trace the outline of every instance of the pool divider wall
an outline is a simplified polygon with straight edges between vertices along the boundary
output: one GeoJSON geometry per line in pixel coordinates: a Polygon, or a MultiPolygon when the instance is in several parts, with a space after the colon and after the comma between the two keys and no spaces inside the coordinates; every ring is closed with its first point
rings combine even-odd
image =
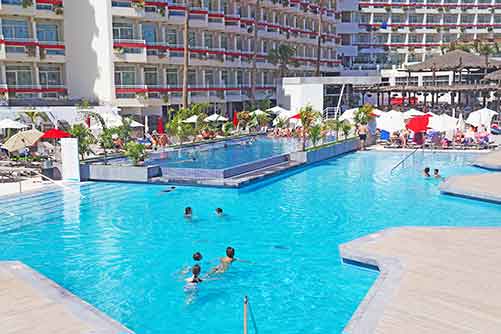
{"type": "Polygon", "coordinates": [[[81,181],[109,181],[132,182],[139,182],[144,183],[148,182],[150,178],[154,177],[161,176],[161,170],[158,165],[148,166],[121,166],[113,165],[92,164],[80,165],[81,181]]]}

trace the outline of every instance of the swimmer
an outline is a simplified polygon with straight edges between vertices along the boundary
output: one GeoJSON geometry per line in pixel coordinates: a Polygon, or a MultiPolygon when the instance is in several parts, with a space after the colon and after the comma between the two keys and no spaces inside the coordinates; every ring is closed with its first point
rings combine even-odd
{"type": "Polygon", "coordinates": [[[197,284],[202,282],[203,280],[199,277],[201,270],[201,269],[200,265],[196,264],[192,267],[192,277],[186,279],[185,281],[190,284],[197,284]]]}
{"type": "Polygon", "coordinates": [[[203,257],[201,253],[199,252],[197,252],[193,254],[193,260],[196,261],[201,261],[203,257]]]}
{"type": "Polygon", "coordinates": [[[219,208],[216,208],[215,212],[217,216],[223,216],[223,209],[218,207],[219,208]]]}
{"type": "Polygon", "coordinates": [[[227,271],[232,263],[237,261],[242,262],[250,262],[248,261],[247,261],[235,258],[235,250],[234,248],[229,246],[226,250],[226,256],[220,259],[220,264],[211,270],[211,271],[208,275],[208,276],[212,274],[219,273],[223,273],[227,271]]]}
{"type": "Polygon", "coordinates": [[[434,169],[434,178],[441,179],[442,177],[439,172],[439,169],[434,169]]]}
{"type": "Polygon", "coordinates": [[[424,168],[423,172],[423,176],[428,177],[432,176],[430,174],[430,169],[431,168],[427,167],[425,168],[424,168]]]}
{"type": "Polygon", "coordinates": [[[191,219],[193,214],[192,208],[190,207],[186,207],[184,213],[184,217],[187,219],[191,219]]]}
{"type": "MultiPolygon", "coordinates": [[[[195,252],[192,256],[193,260],[196,262],[197,262],[201,261],[203,257],[201,253],[199,252],[195,252]]],[[[185,266],[180,272],[181,275],[185,275],[192,270],[192,268],[188,266],[185,266]]]]}
{"type": "Polygon", "coordinates": [[[174,191],[176,188],[175,186],[171,186],[170,188],[162,190],[162,192],[167,193],[174,191]]]}

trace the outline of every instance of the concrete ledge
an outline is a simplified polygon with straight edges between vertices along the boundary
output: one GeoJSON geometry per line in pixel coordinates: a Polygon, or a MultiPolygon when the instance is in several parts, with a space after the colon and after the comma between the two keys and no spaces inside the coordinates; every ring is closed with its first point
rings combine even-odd
{"type": "Polygon", "coordinates": [[[60,333],[83,334],[121,334],[133,332],[47,278],[20,262],[0,262],[0,321],[3,334],[21,334],[26,333],[49,334],[60,333]]]}
{"type": "Polygon", "coordinates": [[[131,166],[109,165],[93,164],[81,165],[81,179],[84,181],[108,181],[131,182],[140,182],[145,183],[151,178],[161,176],[161,170],[159,166],[147,166],[143,167],[131,166]]]}
{"type": "Polygon", "coordinates": [[[501,204],[501,173],[488,173],[484,174],[448,177],[440,186],[440,190],[442,193],[474,199],[482,200],[501,204]]]}
{"type": "Polygon", "coordinates": [[[501,171],[501,150],[498,150],[491,152],[479,158],[474,162],[474,166],[491,170],[501,171]]]}

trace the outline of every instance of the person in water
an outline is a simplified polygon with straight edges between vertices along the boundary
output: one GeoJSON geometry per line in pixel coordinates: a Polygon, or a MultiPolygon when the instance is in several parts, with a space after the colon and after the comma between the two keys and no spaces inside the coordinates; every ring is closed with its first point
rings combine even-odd
{"type": "Polygon", "coordinates": [[[199,252],[197,252],[193,254],[193,260],[198,262],[202,260],[203,257],[201,253],[199,252]]]}
{"type": "Polygon", "coordinates": [[[423,176],[428,177],[432,176],[430,174],[430,169],[431,168],[427,167],[425,168],[424,168],[423,172],[423,176]]]}
{"type": "Polygon", "coordinates": [[[223,216],[223,209],[218,207],[215,211],[217,216],[223,216]]]}
{"type": "Polygon", "coordinates": [[[187,219],[191,219],[193,214],[192,208],[190,207],[186,207],[184,213],[184,217],[187,219]]]}
{"type": "Polygon", "coordinates": [[[226,256],[220,259],[220,264],[211,270],[211,272],[207,275],[218,273],[223,273],[227,271],[232,263],[236,261],[243,262],[249,262],[247,261],[235,258],[235,250],[234,248],[229,246],[226,250],[226,256]]]}
{"type": "Polygon", "coordinates": [[[439,178],[443,178],[442,177],[439,172],[439,169],[434,169],[434,178],[441,179],[439,178]]]}
{"type": "Polygon", "coordinates": [[[196,264],[192,267],[192,277],[186,279],[185,281],[188,283],[193,284],[197,284],[202,282],[203,280],[199,277],[201,272],[201,268],[200,265],[196,264]]]}
{"type": "Polygon", "coordinates": [[[175,186],[171,186],[170,188],[162,190],[162,192],[167,193],[174,191],[176,188],[175,186]]]}

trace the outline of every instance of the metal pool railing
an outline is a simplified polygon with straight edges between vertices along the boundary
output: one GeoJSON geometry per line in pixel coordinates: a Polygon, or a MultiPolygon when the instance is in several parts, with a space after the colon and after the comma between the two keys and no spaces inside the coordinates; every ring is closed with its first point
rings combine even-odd
{"type": "Polygon", "coordinates": [[[397,164],[391,169],[390,174],[392,174],[395,169],[402,165],[405,161],[416,153],[419,149],[420,148],[417,148],[409,154],[397,164]]]}
{"type": "Polygon", "coordinates": [[[244,299],[244,305],[243,328],[243,332],[244,334],[248,334],[248,314],[249,314],[253,325],[254,333],[258,333],[257,325],[256,322],[249,300],[247,296],[245,296],[244,299]]]}

